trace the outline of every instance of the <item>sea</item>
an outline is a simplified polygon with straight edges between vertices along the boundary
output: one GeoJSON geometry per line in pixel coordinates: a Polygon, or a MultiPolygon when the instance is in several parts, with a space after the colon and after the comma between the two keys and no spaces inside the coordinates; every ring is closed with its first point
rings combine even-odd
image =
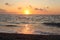
{"type": "Polygon", "coordinates": [[[27,15],[13,14],[0,14],[0,33],[11,33],[24,34],[31,34],[44,35],[60,35],[60,15],[37,15],[39,14],[35,15],[27,15]]]}

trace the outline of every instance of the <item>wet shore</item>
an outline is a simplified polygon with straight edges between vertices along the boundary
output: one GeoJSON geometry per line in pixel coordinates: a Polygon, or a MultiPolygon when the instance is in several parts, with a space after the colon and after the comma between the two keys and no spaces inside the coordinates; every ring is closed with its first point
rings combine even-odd
{"type": "Polygon", "coordinates": [[[22,34],[10,33],[0,33],[0,40],[59,40],[60,39],[59,35],[41,35],[29,34],[22,34]]]}

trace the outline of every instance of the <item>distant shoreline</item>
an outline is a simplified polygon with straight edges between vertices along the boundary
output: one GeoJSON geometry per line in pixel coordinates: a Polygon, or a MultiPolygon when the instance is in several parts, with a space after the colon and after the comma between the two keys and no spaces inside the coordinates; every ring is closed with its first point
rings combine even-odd
{"type": "MultiPolygon", "coordinates": [[[[49,15],[54,16],[55,15],[56,17],[56,15],[60,16],[59,14],[49,14],[51,15],[45,14],[29,14],[31,15],[35,15],[46,16],[51,16],[49,15]]],[[[25,15],[23,14],[0,14],[1,15],[25,15]]],[[[27,16],[26,14],[25,16],[27,16]]],[[[28,16],[29,16],[29,15],[28,14],[28,16]]]]}

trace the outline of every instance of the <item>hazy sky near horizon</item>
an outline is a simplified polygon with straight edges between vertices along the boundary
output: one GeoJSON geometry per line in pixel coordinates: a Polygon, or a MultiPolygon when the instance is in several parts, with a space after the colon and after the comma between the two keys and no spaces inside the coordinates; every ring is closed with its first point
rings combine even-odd
{"type": "Polygon", "coordinates": [[[55,14],[53,13],[60,14],[60,0],[0,0],[0,11],[6,10],[8,12],[20,12],[24,9],[28,7],[29,8],[30,6],[30,8],[33,12],[33,14],[35,10],[35,12],[36,13],[48,13],[46,14],[51,13],[55,14]],[[38,9],[36,10],[34,9],[38,9]]]}

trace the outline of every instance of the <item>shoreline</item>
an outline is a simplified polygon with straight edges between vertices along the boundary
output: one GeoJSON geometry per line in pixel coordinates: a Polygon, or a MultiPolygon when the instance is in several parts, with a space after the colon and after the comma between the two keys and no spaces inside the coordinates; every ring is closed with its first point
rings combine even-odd
{"type": "Polygon", "coordinates": [[[56,40],[60,39],[59,35],[39,35],[27,34],[22,34],[10,33],[0,33],[0,40],[56,40]]]}

